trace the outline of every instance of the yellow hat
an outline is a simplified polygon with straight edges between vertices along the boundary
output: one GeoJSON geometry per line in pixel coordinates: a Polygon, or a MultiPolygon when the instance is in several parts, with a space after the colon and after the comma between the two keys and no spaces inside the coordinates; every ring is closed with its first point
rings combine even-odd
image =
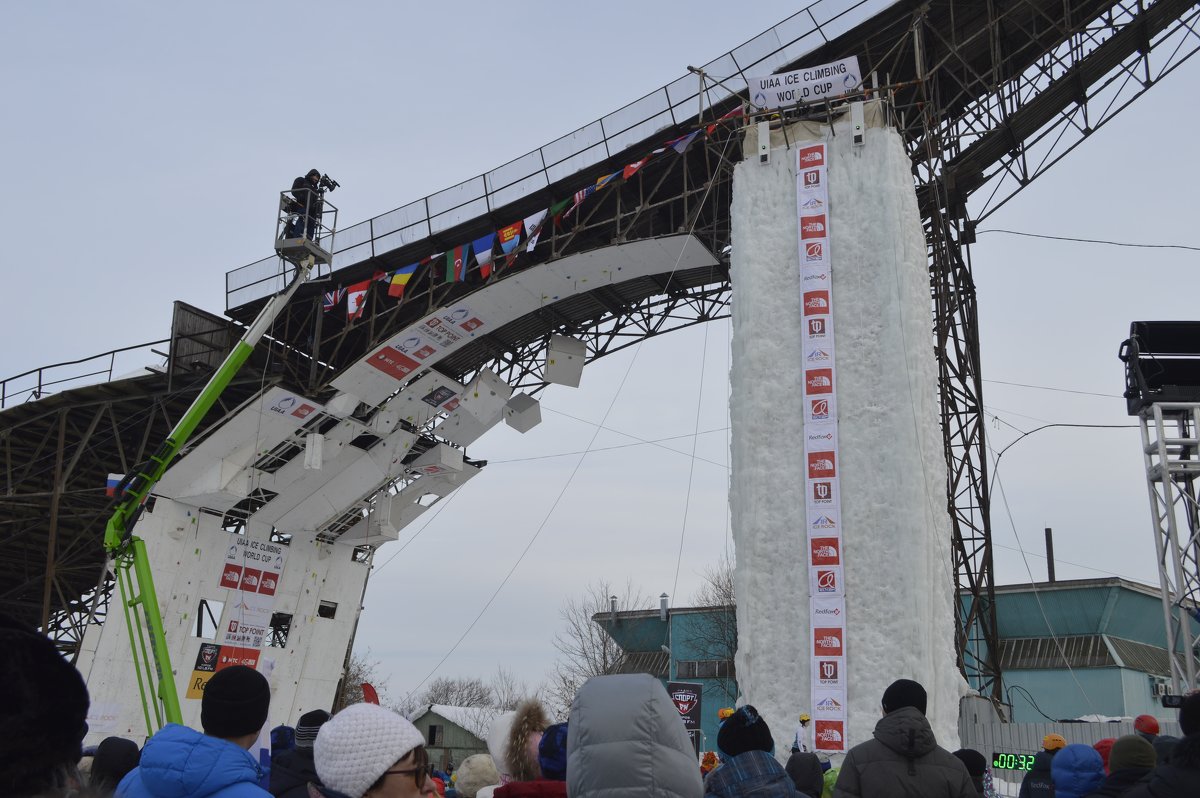
{"type": "Polygon", "coordinates": [[[801,713],[799,716],[799,721],[802,723],[808,723],[811,719],[808,713],[801,713]]]}
{"type": "Polygon", "coordinates": [[[1058,734],[1052,733],[1044,736],[1042,744],[1045,751],[1053,751],[1063,749],[1067,744],[1065,738],[1058,734]]]}

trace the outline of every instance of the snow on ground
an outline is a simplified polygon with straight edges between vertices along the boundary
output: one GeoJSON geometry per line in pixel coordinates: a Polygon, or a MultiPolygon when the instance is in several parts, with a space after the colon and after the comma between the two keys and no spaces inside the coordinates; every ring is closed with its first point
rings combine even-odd
{"type": "MultiPolygon", "coordinates": [[[[848,746],[867,740],[879,716],[882,691],[894,678],[915,678],[930,693],[929,717],[941,745],[957,748],[957,707],[965,685],[955,666],[950,525],[945,509],[945,472],[940,435],[925,246],[908,161],[898,136],[888,129],[868,129],[865,146],[856,148],[841,125],[836,136],[823,132],[829,147],[830,214],[843,528],[847,590],[848,746]]],[[[733,431],[732,525],[736,545],[739,645],[737,671],[744,701],[755,704],[771,724],[781,751],[799,712],[810,711],[810,664],[802,425],[800,407],[803,365],[793,152],[779,148],[766,166],[749,159],[736,167],[733,203],[733,359],[730,408],[733,431]]],[[[792,147],[803,130],[789,131],[792,147]]]]}

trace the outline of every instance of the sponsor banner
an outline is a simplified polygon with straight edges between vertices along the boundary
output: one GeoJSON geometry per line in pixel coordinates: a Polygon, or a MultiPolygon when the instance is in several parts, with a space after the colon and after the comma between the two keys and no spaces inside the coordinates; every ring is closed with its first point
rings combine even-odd
{"type": "Polygon", "coordinates": [[[828,314],[820,316],[808,316],[803,319],[802,334],[802,342],[806,349],[811,346],[821,345],[827,348],[833,347],[833,333],[828,314]]]}
{"type": "MultiPolygon", "coordinates": [[[[282,544],[251,539],[244,536],[231,533],[225,556],[225,571],[231,565],[238,566],[243,574],[249,569],[260,574],[270,574],[277,578],[266,585],[272,594],[278,585],[278,577],[282,574],[286,561],[287,547],[282,544]]],[[[261,579],[255,579],[252,592],[263,592],[261,579]]],[[[226,581],[227,575],[223,573],[222,582],[226,581]]],[[[248,589],[243,585],[242,590],[248,589]]]]}
{"type": "Polygon", "coordinates": [[[222,639],[222,655],[227,647],[260,649],[264,646],[272,613],[263,614],[255,613],[245,613],[239,616],[232,617],[226,624],[222,639]]]}
{"type": "Polygon", "coordinates": [[[207,683],[213,676],[215,672],[193,670],[188,681],[185,698],[190,699],[202,699],[204,689],[207,683]]]}
{"type": "Polygon", "coordinates": [[[108,702],[93,702],[89,704],[86,720],[89,732],[100,733],[116,733],[119,727],[119,723],[122,706],[120,703],[108,702]]]}
{"type": "Polygon", "coordinates": [[[813,597],[810,604],[813,626],[844,626],[846,615],[844,598],[835,598],[813,597]]]}
{"type": "Polygon", "coordinates": [[[825,568],[842,565],[841,554],[842,543],[840,536],[827,535],[823,536],[814,536],[810,534],[809,541],[809,563],[811,568],[825,568]]]}
{"type": "Polygon", "coordinates": [[[836,420],[836,407],[834,394],[828,396],[804,397],[804,424],[816,423],[836,420]]]}
{"type": "Polygon", "coordinates": [[[845,628],[840,624],[838,625],[814,626],[812,630],[813,649],[814,655],[819,658],[844,657],[845,628]]]}
{"type": "Polygon", "coordinates": [[[319,408],[315,403],[297,395],[281,391],[272,391],[263,401],[263,412],[270,415],[285,418],[297,424],[303,423],[309,415],[319,408]]]}
{"type": "Polygon", "coordinates": [[[846,687],[845,659],[841,657],[813,657],[813,667],[812,682],[814,693],[818,690],[824,690],[835,689],[844,691],[846,687]]]}
{"type": "Polygon", "coordinates": [[[816,480],[806,480],[806,506],[820,512],[828,511],[840,506],[837,483],[830,479],[820,479],[816,480]]]}
{"type": "Polygon", "coordinates": [[[221,648],[217,667],[217,671],[236,665],[243,665],[253,668],[257,668],[260,653],[257,649],[224,645],[221,648]]]}
{"type": "Polygon", "coordinates": [[[668,682],[667,686],[668,692],[680,715],[685,727],[690,733],[699,731],[701,727],[701,711],[703,688],[703,684],[699,683],[675,682],[668,682]]]}
{"type": "Polygon", "coordinates": [[[813,598],[822,597],[839,597],[844,596],[843,570],[844,566],[831,566],[814,567],[810,569],[810,582],[813,598]]]}
{"type": "Polygon", "coordinates": [[[214,643],[201,643],[194,666],[194,671],[209,672],[215,672],[219,657],[219,652],[220,646],[214,643]]]}
{"type": "Polygon", "coordinates": [[[812,716],[819,720],[846,720],[846,707],[844,691],[824,690],[826,691],[814,691],[813,711],[812,716]]]}
{"type": "Polygon", "coordinates": [[[806,453],[806,460],[807,478],[811,480],[832,479],[837,476],[837,463],[836,452],[812,452],[806,453]]]}
{"type": "Polygon", "coordinates": [[[785,73],[748,78],[750,100],[753,104],[763,109],[773,109],[818,101],[828,97],[835,97],[861,88],[862,78],[857,57],[852,56],[834,62],[785,73]]]}
{"type": "Polygon", "coordinates": [[[815,535],[840,535],[840,513],[833,507],[823,510],[816,508],[809,512],[807,522],[809,538],[815,535]]]}
{"type": "Polygon", "coordinates": [[[805,443],[809,452],[832,452],[837,450],[837,427],[832,423],[816,423],[807,427],[805,433],[805,443]]]}
{"type": "Polygon", "coordinates": [[[817,752],[836,753],[845,751],[848,747],[845,738],[845,720],[825,720],[815,719],[814,724],[814,746],[817,752]]]}

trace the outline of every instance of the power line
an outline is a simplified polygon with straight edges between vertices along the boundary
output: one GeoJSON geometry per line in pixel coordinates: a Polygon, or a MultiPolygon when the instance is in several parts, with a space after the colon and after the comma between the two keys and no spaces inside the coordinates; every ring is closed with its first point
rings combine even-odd
{"type": "Polygon", "coordinates": [[[982,382],[1000,384],[1012,386],[1066,393],[1084,395],[1095,396],[1107,398],[1125,398],[1121,395],[1109,394],[1039,385],[1019,383],[992,379],[983,379],[982,382]]]}
{"type": "Polygon", "coordinates": [[[1123,242],[1041,234],[1001,229],[976,230],[977,235],[988,233],[999,233],[1025,237],[1074,242],[1133,248],[1174,249],[1189,251],[1200,251],[1200,247],[1187,245],[1171,244],[1150,244],[1123,242]]]}

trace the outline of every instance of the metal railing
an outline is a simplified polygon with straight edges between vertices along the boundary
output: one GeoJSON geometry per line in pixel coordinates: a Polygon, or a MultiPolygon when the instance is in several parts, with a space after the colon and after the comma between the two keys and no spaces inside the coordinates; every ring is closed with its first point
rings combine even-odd
{"type": "MultiPolygon", "coordinates": [[[[790,17],[699,69],[706,77],[688,74],[604,117],[486,173],[343,230],[336,231],[329,248],[333,256],[333,272],[427,238],[508,205],[591,167],[663,131],[693,120],[701,112],[746,91],[748,77],[769,74],[797,60],[894,4],[896,0],[817,0],[790,17]]],[[[226,310],[275,294],[286,270],[274,255],[226,273],[226,310]]]]}
{"type": "MultiPolygon", "coordinates": [[[[43,366],[5,379],[0,381],[0,409],[42,398],[58,391],[111,381],[118,362],[118,355],[145,350],[166,360],[167,354],[152,349],[152,347],[170,343],[170,338],[117,349],[86,358],[43,366]],[[78,369],[85,369],[81,374],[78,369]]],[[[136,368],[135,364],[127,364],[122,369],[136,368]]],[[[143,366],[145,358],[137,363],[143,366]]]]}

